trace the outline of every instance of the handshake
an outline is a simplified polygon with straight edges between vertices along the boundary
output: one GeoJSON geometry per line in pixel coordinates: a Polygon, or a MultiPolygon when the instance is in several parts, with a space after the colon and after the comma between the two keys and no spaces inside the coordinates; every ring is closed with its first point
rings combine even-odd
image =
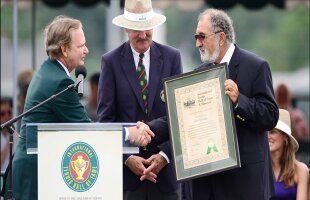
{"type": "Polygon", "coordinates": [[[140,146],[147,146],[151,141],[152,137],[156,136],[155,135],[150,129],[148,125],[142,122],[138,121],[136,126],[129,127],[128,130],[128,139],[130,142],[131,143],[140,146]]]}

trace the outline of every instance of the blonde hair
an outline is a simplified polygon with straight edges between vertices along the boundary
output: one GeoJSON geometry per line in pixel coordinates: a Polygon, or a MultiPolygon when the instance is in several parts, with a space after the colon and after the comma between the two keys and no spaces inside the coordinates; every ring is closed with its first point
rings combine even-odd
{"type": "MultiPolygon", "coordinates": [[[[294,185],[295,181],[294,180],[294,176],[296,172],[296,168],[295,164],[296,162],[295,153],[295,149],[294,145],[291,140],[287,137],[284,147],[283,152],[280,159],[281,170],[282,172],[281,178],[285,185],[285,187],[289,187],[294,185]]],[[[279,130],[282,134],[286,135],[285,133],[279,130]]]]}
{"type": "Polygon", "coordinates": [[[53,59],[59,58],[62,53],[61,49],[61,45],[69,48],[71,44],[71,30],[73,29],[77,29],[82,28],[82,24],[79,20],[60,15],[60,16],[55,17],[54,20],[49,23],[46,27],[44,31],[45,44],[46,52],[49,57],[53,59]]]}

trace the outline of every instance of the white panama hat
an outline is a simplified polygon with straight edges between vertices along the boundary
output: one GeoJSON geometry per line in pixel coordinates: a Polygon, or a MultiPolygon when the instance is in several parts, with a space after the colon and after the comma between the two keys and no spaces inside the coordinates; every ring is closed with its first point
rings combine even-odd
{"type": "Polygon", "coordinates": [[[299,147],[299,145],[296,139],[292,136],[291,129],[291,124],[290,115],[288,111],[283,109],[279,109],[279,119],[275,128],[283,132],[287,135],[289,136],[290,142],[294,145],[295,151],[297,151],[299,147]]]}
{"type": "Polygon", "coordinates": [[[166,17],[163,15],[155,13],[152,8],[152,4],[151,0],[125,0],[124,14],[120,15],[116,17],[112,20],[112,23],[118,26],[133,30],[149,30],[164,23],[166,21],[166,17]]]}

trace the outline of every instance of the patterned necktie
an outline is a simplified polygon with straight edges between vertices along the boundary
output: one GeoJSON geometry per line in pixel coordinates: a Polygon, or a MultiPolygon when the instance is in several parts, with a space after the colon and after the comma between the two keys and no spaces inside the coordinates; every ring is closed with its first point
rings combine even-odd
{"type": "Polygon", "coordinates": [[[137,70],[139,83],[141,87],[141,92],[143,100],[145,114],[146,113],[147,115],[148,111],[148,86],[146,72],[145,67],[143,63],[143,60],[144,54],[140,54],[139,57],[140,57],[137,70]]]}

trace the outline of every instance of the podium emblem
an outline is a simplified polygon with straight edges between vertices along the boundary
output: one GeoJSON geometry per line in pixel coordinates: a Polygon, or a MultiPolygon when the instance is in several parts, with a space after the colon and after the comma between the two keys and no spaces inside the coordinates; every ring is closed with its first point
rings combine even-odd
{"type": "Polygon", "coordinates": [[[83,155],[78,155],[76,160],[72,161],[71,162],[72,169],[73,169],[77,176],[75,180],[78,181],[85,180],[85,178],[83,176],[86,171],[87,170],[88,170],[89,165],[89,161],[83,159],[83,155]]]}
{"type": "Polygon", "coordinates": [[[62,176],[64,181],[68,187],[74,191],[79,192],[83,192],[89,190],[95,183],[98,177],[99,173],[99,161],[96,153],[92,147],[88,144],[83,142],[77,142],[72,144],[68,147],[64,153],[62,160],[62,176]]]}

